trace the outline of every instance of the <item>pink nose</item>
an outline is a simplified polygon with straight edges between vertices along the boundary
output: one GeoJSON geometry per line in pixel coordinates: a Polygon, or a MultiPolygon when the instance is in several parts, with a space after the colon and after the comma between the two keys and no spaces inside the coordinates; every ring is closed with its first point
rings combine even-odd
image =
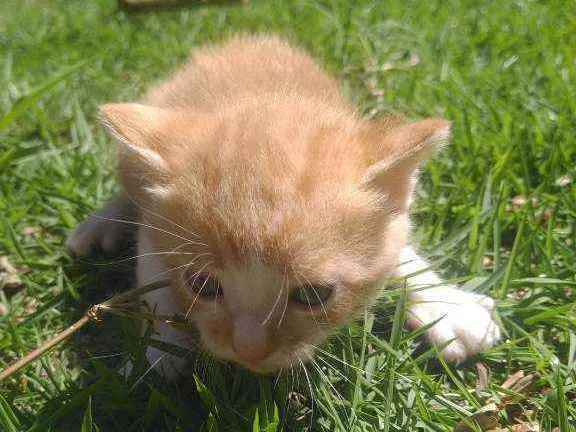
{"type": "Polygon", "coordinates": [[[268,338],[268,333],[267,329],[256,317],[249,315],[237,316],[234,321],[233,344],[233,348],[243,362],[250,366],[256,366],[269,355],[271,349],[268,338]]]}

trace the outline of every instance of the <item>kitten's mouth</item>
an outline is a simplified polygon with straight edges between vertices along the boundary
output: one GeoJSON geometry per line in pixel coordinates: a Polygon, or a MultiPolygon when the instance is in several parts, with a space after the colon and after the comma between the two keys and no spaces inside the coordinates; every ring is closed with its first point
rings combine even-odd
{"type": "Polygon", "coordinates": [[[256,361],[250,361],[242,358],[238,356],[234,356],[236,357],[230,360],[230,361],[239,366],[253,373],[258,374],[270,374],[279,371],[283,366],[278,364],[275,362],[270,361],[270,356],[266,358],[256,361]]]}
{"type": "Polygon", "coordinates": [[[248,361],[236,355],[232,355],[234,356],[229,356],[226,360],[231,363],[235,365],[245,369],[255,374],[264,375],[276,373],[283,369],[291,367],[289,363],[285,365],[283,361],[279,363],[271,359],[272,355],[268,357],[258,361],[248,361]]]}
{"type": "Polygon", "coordinates": [[[237,358],[231,361],[254,373],[264,375],[278,373],[282,370],[287,370],[300,367],[301,364],[307,363],[313,359],[313,350],[307,347],[295,350],[293,354],[285,357],[276,355],[273,353],[269,356],[259,361],[251,362],[237,358]]]}
{"type": "Polygon", "coordinates": [[[261,364],[257,364],[239,363],[240,365],[251,372],[258,374],[269,374],[277,371],[281,368],[277,368],[265,367],[267,366],[261,364]]]}

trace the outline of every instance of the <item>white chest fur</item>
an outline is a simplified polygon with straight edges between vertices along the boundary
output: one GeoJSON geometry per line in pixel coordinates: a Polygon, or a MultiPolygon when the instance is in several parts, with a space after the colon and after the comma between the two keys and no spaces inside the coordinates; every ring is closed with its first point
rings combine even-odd
{"type": "MultiPolygon", "coordinates": [[[[159,280],[165,277],[169,271],[156,256],[149,254],[154,252],[149,239],[141,228],[138,233],[138,248],[137,279],[138,287],[159,280]]],[[[178,305],[178,301],[173,290],[167,287],[146,293],[140,299],[145,302],[147,307],[156,314],[169,316],[179,314],[181,311],[178,305]]],[[[146,356],[151,366],[156,368],[168,378],[174,378],[186,363],[185,359],[176,357],[153,347],[148,347],[146,356]]],[[[151,337],[167,343],[180,346],[186,349],[192,349],[193,346],[189,335],[170,326],[159,322],[153,322],[154,332],[151,337]]],[[[147,326],[142,326],[144,331],[147,326]]]]}

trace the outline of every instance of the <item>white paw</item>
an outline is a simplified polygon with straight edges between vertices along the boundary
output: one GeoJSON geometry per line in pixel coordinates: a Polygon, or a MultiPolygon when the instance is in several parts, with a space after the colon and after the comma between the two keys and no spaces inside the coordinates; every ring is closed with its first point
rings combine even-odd
{"type": "Polygon", "coordinates": [[[121,248],[123,241],[127,236],[127,232],[133,229],[133,215],[131,215],[127,206],[118,200],[112,201],[102,208],[94,212],[80,224],[78,225],[67,240],[67,247],[75,256],[81,258],[89,256],[93,252],[100,251],[106,254],[111,254],[121,248]],[[123,222],[125,219],[129,223],[123,222]]]}
{"type": "Polygon", "coordinates": [[[421,290],[413,299],[414,303],[409,310],[409,324],[414,327],[419,327],[440,320],[425,332],[429,342],[440,348],[444,347],[441,353],[448,362],[460,363],[471,356],[495,345],[500,338],[500,329],[491,317],[494,306],[494,300],[486,296],[465,292],[451,287],[439,287],[421,290]]]}

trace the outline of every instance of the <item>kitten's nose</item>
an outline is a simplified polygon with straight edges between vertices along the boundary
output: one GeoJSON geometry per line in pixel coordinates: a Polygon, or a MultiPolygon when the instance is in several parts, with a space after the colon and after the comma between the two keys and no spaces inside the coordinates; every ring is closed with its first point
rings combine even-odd
{"type": "Polygon", "coordinates": [[[268,337],[268,332],[266,326],[261,323],[256,317],[249,315],[240,315],[234,321],[233,344],[233,349],[244,362],[249,366],[256,366],[271,353],[271,349],[268,337]]]}

